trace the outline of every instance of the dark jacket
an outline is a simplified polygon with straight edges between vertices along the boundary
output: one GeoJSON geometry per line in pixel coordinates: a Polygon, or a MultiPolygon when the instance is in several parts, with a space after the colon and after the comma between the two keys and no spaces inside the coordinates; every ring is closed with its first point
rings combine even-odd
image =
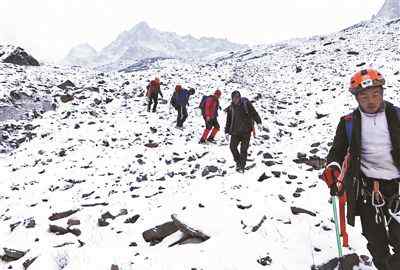
{"type": "Polygon", "coordinates": [[[225,133],[232,135],[246,135],[251,133],[254,127],[254,121],[259,124],[261,124],[261,119],[259,115],[249,100],[245,98],[241,98],[240,103],[237,105],[232,103],[225,111],[227,112],[227,117],[225,129],[225,133]]]}
{"type": "MultiPolygon", "coordinates": [[[[360,111],[357,109],[351,114],[341,117],[332,146],[327,157],[327,163],[336,162],[342,164],[347,152],[348,146],[348,139],[346,133],[346,121],[351,120],[353,124],[352,131],[350,149],[349,148],[350,154],[349,168],[344,180],[345,184],[345,190],[347,194],[347,218],[348,224],[354,226],[355,222],[355,216],[359,215],[357,207],[357,202],[359,198],[361,185],[361,115],[360,111]]],[[[400,168],[400,120],[398,119],[395,107],[390,102],[385,102],[385,111],[388,123],[388,126],[392,144],[392,155],[395,165],[400,168]]]]}

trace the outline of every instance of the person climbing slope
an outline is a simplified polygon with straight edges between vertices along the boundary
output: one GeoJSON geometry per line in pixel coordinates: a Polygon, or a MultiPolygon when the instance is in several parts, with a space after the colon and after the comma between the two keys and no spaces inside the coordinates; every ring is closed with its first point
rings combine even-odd
{"type": "Polygon", "coordinates": [[[327,165],[323,173],[323,178],[333,194],[345,192],[347,199],[347,224],[355,226],[355,217],[360,215],[363,234],[368,242],[367,247],[371,254],[375,265],[378,270],[400,270],[400,223],[391,215],[399,211],[400,169],[400,109],[387,101],[383,97],[385,80],[379,71],[372,69],[365,69],[354,74],[351,79],[349,90],[358,103],[358,108],[348,115],[341,117],[332,146],[327,157],[327,165]],[[338,183],[338,179],[342,169],[342,164],[347,155],[349,162],[343,166],[349,167],[344,178],[344,183],[338,183]],[[389,251],[392,246],[393,254],[389,251]]]}
{"type": "Polygon", "coordinates": [[[228,140],[231,135],[230,142],[230,149],[232,153],[234,159],[236,163],[236,170],[239,172],[244,172],[247,160],[247,153],[249,146],[251,135],[254,129],[254,122],[261,125],[262,121],[259,115],[251,103],[247,98],[241,97],[240,91],[234,91],[231,95],[232,101],[231,105],[225,110],[227,112],[227,116],[225,128],[225,132],[228,140]],[[237,148],[240,143],[240,153],[237,148]]]}
{"type": "Polygon", "coordinates": [[[188,90],[183,88],[181,85],[176,85],[174,93],[171,98],[170,104],[176,109],[178,113],[177,116],[176,127],[181,129],[182,127],[183,129],[183,124],[186,120],[188,116],[187,108],[189,99],[189,97],[195,93],[195,90],[193,89],[188,90]]]}
{"type": "Polygon", "coordinates": [[[220,107],[219,104],[219,99],[221,96],[221,92],[218,88],[213,95],[208,96],[204,96],[202,99],[199,107],[200,107],[202,111],[202,115],[205,122],[205,128],[199,143],[202,144],[207,142],[205,141],[211,142],[215,142],[215,135],[219,132],[220,128],[218,121],[218,111],[220,107]]]}
{"type": "Polygon", "coordinates": [[[146,88],[147,88],[146,97],[148,98],[147,111],[150,112],[151,106],[154,103],[152,110],[152,112],[156,112],[157,107],[158,103],[158,97],[160,94],[163,99],[163,95],[161,91],[160,84],[160,80],[157,76],[155,79],[150,81],[146,88]]]}

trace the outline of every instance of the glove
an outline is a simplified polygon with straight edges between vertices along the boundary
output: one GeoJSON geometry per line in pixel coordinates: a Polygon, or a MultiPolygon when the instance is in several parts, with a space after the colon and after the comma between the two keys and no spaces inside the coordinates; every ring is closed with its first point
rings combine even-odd
{"type": "Polygon", "coordinates": [[[323,173],[322,177],[325,182],[329,188],[331,188],[335,185],[336,185],[341,172],[339,167],[335,165],[331,165],[327,167],[326,167],[323,173]]]}

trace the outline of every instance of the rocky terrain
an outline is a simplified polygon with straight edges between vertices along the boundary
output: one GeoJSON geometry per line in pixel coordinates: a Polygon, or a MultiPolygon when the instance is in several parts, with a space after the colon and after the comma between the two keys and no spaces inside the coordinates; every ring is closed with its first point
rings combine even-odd
{"type": "MultiPolygon", "coordinates": [[[[359,24],[334,34],[300,41],[296,40],[219,55],[205,64],[189,63],[166,58],[146,71],[104,73],[77,67],[73,68],[49,66],[25,67],[0,63],[1,132],[0,145],[3,152],[0,158],[0,244],[2,248],[0,268],[9,269],[223,269],[310,269],[312,265],[322,265],[337,256],[334,227],[328,189],[319,178],[339,118],[357,105],[347,90],[350,75],[357,70],[371,66],[381,70],[387,79],[386,98],[398,105],[400,81],[399,22],[376,20],[359,24]],[[253,102],[263,119],[263,125],[252,140],[247,171],[243,175],[236,173],[227,143],[220,134],[217,145],[198,145],[204,123],[197,108],[203,94],[211,93],[217,88],[222,90],[221,104],[223,108],[229,105],[230,92],[239,90],[253,102]],[[196,95],[190,99],[189,118],[183,131],[176,129],[174,122],[176,115],[167,102],[176,83],[196,89],[196,95]],[[156,114],[146,113],[144,91],[146,84],[156,75],[160,76],[165,97],[156,114]],[[20,99],[28,99],[33,102],[37,97],[43,108],[22,106],[26,117],[8,110],[20,110],[20,99]]],[[[349,228],[351,248],[346,253],[368,254],[360,227],[349,228]]],[[[315,269],[334,269],[338,263],[334,260],[329,267],[315,269]]],[[[224,125],[226,116],[221,112],[220,123],[224,125]]],[[[373,269],[362,263],[358,269],[373,269]]]]}

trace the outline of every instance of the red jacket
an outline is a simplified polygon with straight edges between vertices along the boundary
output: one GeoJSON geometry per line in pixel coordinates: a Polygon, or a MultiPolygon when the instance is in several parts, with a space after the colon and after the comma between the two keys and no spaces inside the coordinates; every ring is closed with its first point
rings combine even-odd
{"type": "Polygon", "coordinates": [[[206,118],[211,118],[209,119],[216,118],[218,115],[218,111],[219,103],[218,99],[214,96],[212,96],[206,99],[208,100],[205,101],[205,105],[204,116],[206,118]]]}

